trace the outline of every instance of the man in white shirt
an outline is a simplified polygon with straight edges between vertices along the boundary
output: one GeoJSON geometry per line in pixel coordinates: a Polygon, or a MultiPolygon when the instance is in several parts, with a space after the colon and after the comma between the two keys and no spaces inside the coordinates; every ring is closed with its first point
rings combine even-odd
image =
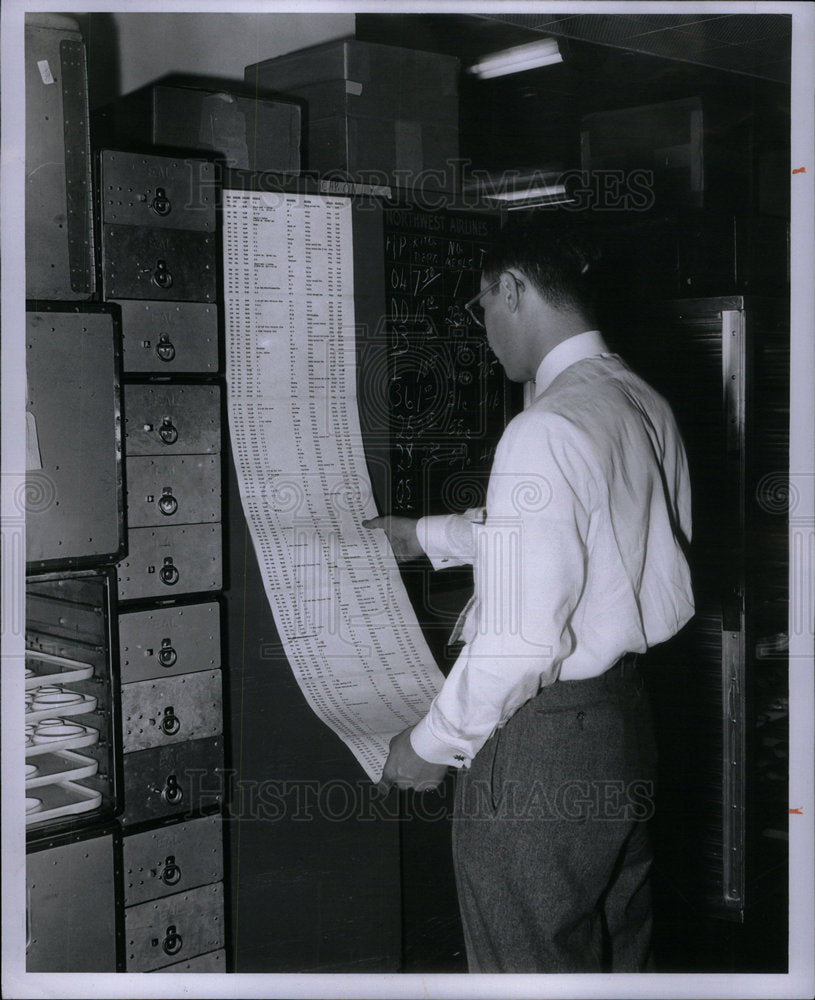
{"type": "Polygon", "coordinates": [[[476,591],[461,626],[464,648],[423,720],[393,739],[380,784],[421,790],[438,786],[449,766],[459,767],[453,828],[454,861],[470,971],[547,972],[638,971],[648,966],[651,918],[648,876],[652,859],[644,821],[652,811],[655,758],[647,698],[632,656],[673,636],[694,614],[689,572],[683,551],[690,537],[690,490],[685,452],[668,404],[607,348],[593,321],[589,256],[573,236],[556,233],[549,218],[504,230],[485,267],[479,295],[467,304],[511,381],[535,381],[535,399],[507,427],[499,443],[489,481],[486,510],[419,519],[375,518],[367,526],[385,529],[400,561],[426,553],[436,568],[473,562],[476,591]]]}

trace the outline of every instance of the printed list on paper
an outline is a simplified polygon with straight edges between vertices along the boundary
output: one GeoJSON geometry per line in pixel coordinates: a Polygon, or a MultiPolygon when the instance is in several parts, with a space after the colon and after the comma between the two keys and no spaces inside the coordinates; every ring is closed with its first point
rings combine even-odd
{"type": "Polygon", "coordinates": [[[224,190],[224,272],[229,424],[240,494],[271,609],[292,670],[311,709],[347,744],[372,781],[379,779],[392,735],[418,722],[444,680],[423,637],[384,532],[364,529],[360,522],[377,514],[367,473],[357,407],[353,275],[353,238],[350,200],[339,197],[224,190]]]}

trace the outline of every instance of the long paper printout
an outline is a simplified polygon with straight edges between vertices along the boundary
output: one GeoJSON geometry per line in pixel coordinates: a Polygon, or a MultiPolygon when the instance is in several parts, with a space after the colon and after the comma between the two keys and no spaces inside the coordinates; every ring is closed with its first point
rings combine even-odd
{"type": "Polygon", "coordinates": [[[372,780],[379,779],[391,737],[422,717],[443,679],[424,640],[384,532],[361,528],[362,520],[376,515],[363,449],[356,399],[352,218],[350,200],[338,197],[224,190],[224,272],[230,433],[242,501],[270,604],[290,665],[311,708],[349,747],[372,780]]]}

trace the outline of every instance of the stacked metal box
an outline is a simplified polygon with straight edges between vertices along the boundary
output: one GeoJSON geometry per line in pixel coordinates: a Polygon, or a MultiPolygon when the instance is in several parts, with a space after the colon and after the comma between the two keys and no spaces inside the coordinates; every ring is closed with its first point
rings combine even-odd
{"type": "Polygon", "coordinates": [[[168,969],[212,971],[225,968],[222,829],[220,815],[224,756],[221,654],[221,603],[213,595],[222,588],[221,495],[221,389],[218,327],[215,165],[205,160],[103,150],[98,161],[103,295],[122,309],[127,554],[117,565],[123,779],[124,967],[129,971],[168,969]]]}
{"type": "Polygon", "coordinates": [[[245,68],[245,82],[257,92],[274,92],[306,101],[308,109],[307,142],[307,169],[354,182],[398,185],[419,193],[425,190],[455,191],[458,186],[458,87],[459,59],[451,56],[388,45],[369,43],[350,38],[317,45],[250,65],[245,68]]]}
{"type": "Polygon", "coordinates": [[[26,692],[27,968],[33,972],[88,972],[225,970],[223,831],[221,822],[223,751],[221,632],[221,403],[215,175],[211,161],[102,151],[95,179],[91,168],[84,42],[71,18],[35,15],[26,22],[27,195],[26,199],[27,389],[25,489],[27,553],[25,688],[26,692]]]}
{"type": "Polygon", "coordinates": [[[263,100],[239,85],[230,85],[229,91],[204,89],[199,85],[172,85],[168,83],[152,83],[93,112],[93,125],[98,142],[112,147],[137,142],[141,145],[154,147],[156,152],[173,153],[183,150],[194,154],[217,158],[224,167],[296,175],[300,169],[301,107],[293,101],[263,100]]]}
{"type": "MultiPolygon", "coordinates": [[[[26,569],[25,656],[3,665],[25,674],[26,963],[28,971],[105,972],[117,969],[118,830],[113,820],[119,804],[117,691],[112,626],[111,564],[123,551],[120,361],[116,310],[88,301],[97,293],[85,47],[76,21],[58,14],[28,14],[25,25],[26,193],[26,461],[19,513],[25,513],[26,569]]],[[[12,566],[18,550],[9,546],[12,566]]]]}
{"type": "Polygon", "coordinates": [[[96,271],[94,262],[86,58],[84,42],[74,19],[56,14],[27,14],[25,28],[26,133],[26,294],[28,299],[71,300],[87,299],[96,291],[96,271]]]}

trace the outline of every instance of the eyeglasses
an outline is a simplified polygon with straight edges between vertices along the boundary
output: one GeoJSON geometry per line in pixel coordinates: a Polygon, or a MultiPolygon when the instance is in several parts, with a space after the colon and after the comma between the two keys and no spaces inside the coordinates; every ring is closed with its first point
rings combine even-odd
{"type": "Polygon", "coordinates": [[[500,277],[478,293],[463,306],[465,310],[479,327],[485,328],[485,311],[480,301],[483,296],[492,291],[500,285],[500,277]]]}

